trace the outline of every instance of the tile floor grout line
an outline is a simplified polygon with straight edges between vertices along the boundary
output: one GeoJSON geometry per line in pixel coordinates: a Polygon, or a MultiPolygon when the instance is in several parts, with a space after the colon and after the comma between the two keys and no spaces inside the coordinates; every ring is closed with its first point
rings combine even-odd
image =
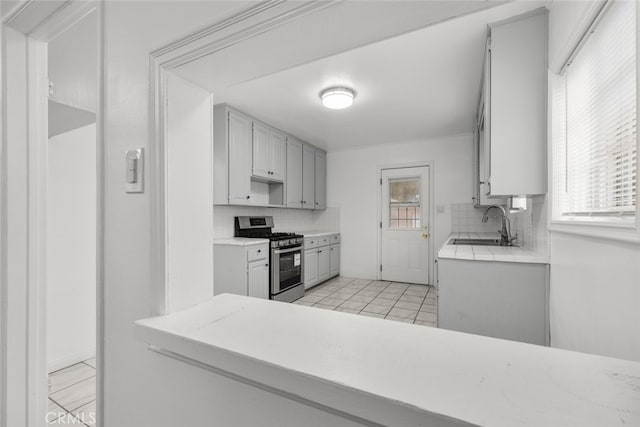
{"type": "Polygon", "coordinates": [[[50,391],[49,393],[49,397],[52,394],[59,393],[57,392],[62,391],[79,384],[92,378],[96,377],[97,375],[95,372],[94,374],[88,377],[76,382],[59,389],[54,390],[56,391],[50,391]]]}

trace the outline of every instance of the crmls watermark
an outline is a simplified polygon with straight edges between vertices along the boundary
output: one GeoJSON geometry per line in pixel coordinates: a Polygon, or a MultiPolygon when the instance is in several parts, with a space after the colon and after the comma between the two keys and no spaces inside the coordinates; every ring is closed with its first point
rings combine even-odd
{"type": "Polygon", "coordinates": [[[51,411],[46,413],[46,420],[47,424],[52,425],[57,425],[55,424],[64,425],[94,425],[96,422],[96,416],[95,412],[84,413],[78,414],[74,414],[63,412],[55,412],[51,411]]]}

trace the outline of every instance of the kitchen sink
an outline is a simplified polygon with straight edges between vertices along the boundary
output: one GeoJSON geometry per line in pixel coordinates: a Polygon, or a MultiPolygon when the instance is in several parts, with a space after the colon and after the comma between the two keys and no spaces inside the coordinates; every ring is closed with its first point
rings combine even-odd
{"type": "Polygon", "coordinates": [[[469,245],[492,246],[500,246],[500,239],[490,239],[458,238],[454,238],[450,244],[459,245],[469,245]]]}

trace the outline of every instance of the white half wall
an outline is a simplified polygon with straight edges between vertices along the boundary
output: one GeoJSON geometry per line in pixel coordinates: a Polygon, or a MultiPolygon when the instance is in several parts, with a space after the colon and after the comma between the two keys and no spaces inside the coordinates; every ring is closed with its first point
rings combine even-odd
{"type": "Polygon", "coordinates": [[[341,275],[349,277],[375,279],[378,271],[377,256],[379,249],[377,243],[378,219],[378,194],[380,190],[378,171],[379,166],[399,165],[430,161],[433,165],[432,176],[434,192],[431,196],[434,207],[444,208],[444,212],[435,213],[431,235],[434,240],[434,248],[436,252],[444,243],[451,231],[451,203],[470,202],[472,194],[472,134],[463,134],[436,139],[388,144],[363,149],[329,152],[327,163],[328,206],[340,206],[341,246],[341,275]]]}
{"type": "MultiPolygon", "coordinates": [[[[563,234],[551,231],[550,236],[550,260],[551,264],[550,309],[551,345],[559,348],[640,361],[640,279],[640,246],[611,240],[563,234]]],[[[570,52],[585,13],[591,2],[565,1],[552,3],[550,9],[549,33],[550,63],[553,70],[558,69],[566,54],[570,52]]]]}
{"type": "Polygon", "coordinates": [[[47,209],[47,352],[48,371],[56,370],[95,355],[96,343],[96,125],[92,124],[50,138],[48,150],[47,209]]]}

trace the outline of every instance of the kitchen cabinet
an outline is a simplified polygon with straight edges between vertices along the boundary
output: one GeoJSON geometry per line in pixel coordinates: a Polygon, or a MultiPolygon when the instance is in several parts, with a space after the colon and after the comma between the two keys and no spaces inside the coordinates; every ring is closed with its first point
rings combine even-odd
{"type": "Polygon", "coordinates": [[[286,206],[292,208],[302,208],[303,192],[303,143],[293,137],[287,137],[286,146],[287,153],[286,166],[287,181],[286,182],[286,206]]]}
{"type": "Polygon", "coordinates": [[[242,205],[315,209],[326,209],[326,152],[250,117],[224,104],[214,105],[214,205],[242,205]]]}
{"type": "Polygon", "coordinates": [[[252,159],[253,165],[252,172],[252,176],[257,179],[261,179],[269,181],[283,181],[285,176],[286,149],[285,146],[286,142],[284,133],[258,122],[253,121],[252,159]]]}
{"type": "Polygon", "coordinates": [[[541,345],[549,345],[549,313],[548,308],[549,264],[463,260],[459,259],[439,258],[437,264],[438,308],[438,327],[463,332],[541,345]]]}
{"type": "Polygon", "coordinates": [[[265,299],[269,299],[269,246],[268,241],[261,242],[258,238],[256,243],[240,243],[235,239],[227,239],[219,242],[214,242],[214,281],[213,285],[214,295],[229,293],[265,299]]]}
{"type": "Polygon", "coordinates": [[[339,275],[340,269],[340,243],[330,245],[330,276],[333,277],[339,275]]]}
{"type": "Polygon", "coordinates": [[[330,247],[328,246],[318,247],[318,281],[323,282],[331,277],[330,262],[330,247]]]}
{"type": "Polygon", "coordinates": [[[314,209],[315,191],[315,148],[305,144],[302,151],[302,209],[314,209]]]}
{"type": "Polygon", "coordinates": [[[315,163],[314,167],[315,175],[314,209],[326,209],[326,174],[327,156],[325,152],[315,149],[315,163]]]}
{"type": "Polygon", "coordinates": [[[340,274],[340,234],[319,234],[311,237],[305,237],[304,243],[305,251],[304,265],[305,271],[305,290],[314,286],[340,274]]]}
{"type": "Polygon", "coordinates": [[[250,200],[251,142],[251,120],[247,117],[234,111],[228,111],[228,154],[229,158],[228,193],[229,203],[245,203],[250,200]]]}
{"type": "Polygon", "coordinates": [[[521,195],[538,195],[546,193],[547,79],[547,10],[543,8],[490,25],[486,48],[482,91],[477,113],[476,146],[478,165],[476,169],[477,179],[474,191],[478,194],[475,205],[497,204],[495,197],[521,195]]]}
{"type": "Polygon", "coordinates": [[[306,290],[318,284],[318,252],[317,248],[309,249],[304,251],[304,284],[306,290]]]}
{"type": "Polygon", "coordinates": [[[269,263],[267,259],[261,259],[263,260],[254,261],[248,264],[248,269],[247,296],[265,299],[269,299],[269,263]]]}

